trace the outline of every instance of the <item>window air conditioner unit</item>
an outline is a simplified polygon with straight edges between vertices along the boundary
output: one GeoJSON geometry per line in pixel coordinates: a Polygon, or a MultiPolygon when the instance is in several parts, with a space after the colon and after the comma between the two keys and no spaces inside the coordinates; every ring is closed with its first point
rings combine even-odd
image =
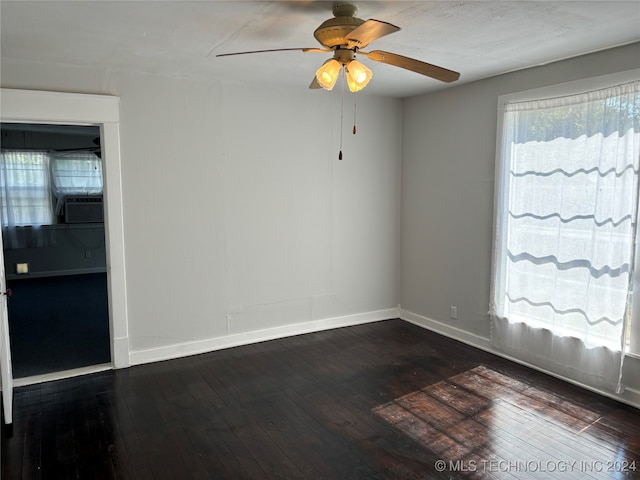
{"type": "Polygon", "coordinates": [[[65,197],[64,209],[65,215],[64,219],[66,224],[89,223],[103,223],[103,199],[102,195],[70,195],[65,197]]]}

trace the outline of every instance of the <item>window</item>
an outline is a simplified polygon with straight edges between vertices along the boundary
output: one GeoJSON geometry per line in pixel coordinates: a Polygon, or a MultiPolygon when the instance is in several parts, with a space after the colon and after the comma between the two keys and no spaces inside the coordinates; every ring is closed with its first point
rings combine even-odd
{"type": "Polygon", "coordinates": [[[65,195],[95,195],[102,194],[103,187],[102,172],[102,163],[100,158],[91,152],[81,151],[76,152],[55,152],[52,157],[51,169],[52,175],[53,191],[56,198],[56,214],[60,214],[62,210],[65,195]]]}
{"type": "MultiPolygon", "coordinates": [[[[637,221],[640,150],[640,82],[632,81],[609,87],[518,102],[507,102],[504,106],[498,172],[492,313],[495,331],[526,349],[549,332],[556,338],[578,339],[582,349],[587,350],[603,347],[612,351],[624,350],[623,340],[628,320],[630,288],[633,271],[637,221]],[[527,326],[519,330],[525,337],[514,339],[514,331],[506,332],[516,324],[527,326]]],[[[532,348],[532,355],[546,361],[549,355],[568,355],[557,351],[561,342],[550,340],[542,348],[532,348]]]]}
{"type": "Polygon", "coordinates": [[[2,206],[2,227],[38,226],[56,223],[56,215],[61,214],[65,195],[92,195],[102,194],[103,185],[102,178],[102,160],[90,151],[66,152],[55,152],[24,150],[4,150],[0,157],[0,198],[2,206]]]}
{"type": "Polygon", "coordinates": [[[51,192],[49,166],[49,156],[48,152],[28,151],[3,151],[0,158],[0,198],[2,205],[2,227],[10,226],[44,225],[53,223],[53,212],[51,202],[51,192]]]}

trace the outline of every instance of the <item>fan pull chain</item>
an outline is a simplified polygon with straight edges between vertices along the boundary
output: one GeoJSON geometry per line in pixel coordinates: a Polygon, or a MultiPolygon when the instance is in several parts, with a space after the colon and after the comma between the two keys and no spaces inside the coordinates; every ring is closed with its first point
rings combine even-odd
{"type": "Polygon", "coordinates": [[[343,159],[342,145],[343,139],[343,127],[344,105],[345,81],[346,76],[346,72],[344,72],[344,65],[342,69],[343,71],[342,82],[341,101],[341,105],[340,128],[340,148],[338,157],[339,161],[343,159]]]}
{"type": "Polygon", "coordinates": [[[356,135],[357,130],[356,127],[356,120],[357,102],[357,96],[358,95],[354,94],[354,120],[353,131],[353,135],[356,135]]]}

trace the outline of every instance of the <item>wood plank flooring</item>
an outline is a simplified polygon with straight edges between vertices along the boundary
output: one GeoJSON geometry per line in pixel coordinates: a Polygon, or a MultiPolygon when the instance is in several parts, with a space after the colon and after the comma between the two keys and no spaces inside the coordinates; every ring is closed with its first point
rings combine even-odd
{"type": "Polygon", "coordinates": [[[2,438],[2,479],[403,479],[640,478],[640,411],[396,319],[375,323],[254,344],[191,357],[20,388],[15,390],[13,436],[2,438]]]}

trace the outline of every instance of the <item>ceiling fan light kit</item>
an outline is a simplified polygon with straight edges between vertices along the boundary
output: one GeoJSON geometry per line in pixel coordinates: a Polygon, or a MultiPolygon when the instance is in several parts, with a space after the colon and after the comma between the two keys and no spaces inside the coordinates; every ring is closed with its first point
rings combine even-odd
{"type": "Polygon", "coordinates": [[[370,69],[360,62],[353,58],[353,52],[349,50],[346,51],[351,53],[351,57],[347,60],[333,58],[326,61],[316,72],[316,80],[319,85],[326,90],[332,90],[336,83],[341,72],[344,68],[347,84],[351,92],[356,92],[362,90],[369,82],[373,75],[370,69]]]}
{"type": "Polygon", "coordinates": [[[356,92],[362,90],[370,81],[373,75],[370,69],[363,64],[356,60],[353,60],[345,66],[345,70],[348,86],[351,92],[356,92]]]}
{"type": "Polygon", "coordinates": [[[332,58],[324,62],[324,64],[317,70],[316,75],[316,79],[318,84],[323,88],[327,90],[332,90],[338,79],[340,73],[342,69],[342,65],[336,60],[332,58]]]}

